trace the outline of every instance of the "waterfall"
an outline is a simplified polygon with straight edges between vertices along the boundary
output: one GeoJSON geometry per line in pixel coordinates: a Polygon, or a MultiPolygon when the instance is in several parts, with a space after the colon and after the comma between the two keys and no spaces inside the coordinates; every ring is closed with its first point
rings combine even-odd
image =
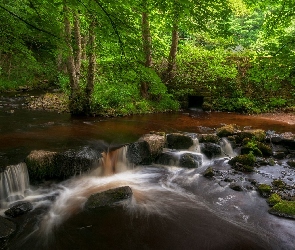
{"type": "Polygon", "coordinates": [[[128,146],[125,146],[118,149],[112,150],[107,151],[102,153],[102,157],[100,160],[99,166],[100,172],[97,174],[104,176],[108,176],[117,173],[123,172],[129,169],[131,169],[135,166],[133,164],[129,162],[126,156],[128,146]]]}
{"type": "Polygon", "coordinates": [[[0,173],[0,206],[1,208],[6,207],[8,203],[24,198],[25,191],[29,188],[29,177],[27,167],[25,163],[20,163],[20,164],[8,166],[5,170],[4,172],[0,173]]]}
{"type": "Polygon", "coordinates": [[[236,153],[234,152],[230,143],[226,138],[222,138],[220,144],[223,155],[228,157],[232,157],[236,156],[236,153]]]}
{"type": "Polygon", "coordinates": [[[198,138],[193,138],[193,145],[187,150],[190,151],[198,153],[202,152],[200,150],[200,146],[198,138]]]}

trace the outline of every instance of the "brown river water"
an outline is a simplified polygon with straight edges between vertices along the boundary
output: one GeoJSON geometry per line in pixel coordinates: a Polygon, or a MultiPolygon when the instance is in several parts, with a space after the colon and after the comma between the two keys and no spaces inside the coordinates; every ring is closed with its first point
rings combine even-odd
{"type": "MultiPolygon", "coordinates": [[[[206,163],[197,169],[191,170],[168,166],[161,167],[153,166],[130,168],[123,158],[118,160],[125,170],[110,176],[100,176],[96,172],[86,176],[76,177],[64,182],[47,186],[33,187],[26,199],[41,200],[34,203],[34,211],[30,217],[21,217],[15,220],[22,225],[21,229],[8,244],[10,249],[169,249],[294,249],[295,225],[293,220],[279,218],[267,213],[268,205],[255,191],[237,192],[206,179],[201,174],[206,167],[206,163]],[[131,186],[134,196],[131,203],[94,214],[86,214],[80,211],[90,194],[125,185],[131,186]],[[55,202],[49,198],[55,196],[55,202]]],[[[57,114],[52,112],[30,111],[23,108],[23,96],[16,97],[11,94],[0,98],[0,166],[20,163],[31,150],[40,149],[60,151],[96,143],[100,143],[112,147],[136,141],[140,136],[151,131],[209,133],[223,124],[235,124],[245,127],[259,128],[280,132],[295,132],[295,126],[278,121],[273,121],[241,114],[216,112],[186,111],[172,113],[140,115],[114,118],[104,118],[98,117],[90,118],[72,117],[68,114],[57,114]]]]}

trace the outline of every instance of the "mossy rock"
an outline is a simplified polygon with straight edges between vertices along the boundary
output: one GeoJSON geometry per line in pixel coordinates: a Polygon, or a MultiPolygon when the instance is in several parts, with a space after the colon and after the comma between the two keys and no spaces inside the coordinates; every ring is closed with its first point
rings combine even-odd
{"type": "Polygon", "coordinates": [[[220,128],[217,128],[216,131],[217,136],[222,137],[226,137],[231,136],[235,134],[237,130],[237,126],[234,124],[228,124],[230,125],[226,125],[220,128]]]}
{"type": "Polygon", "coordinates": [[[260,151],[262,152],[263,156],[271,156],[272,154],[272,150],[271,146],[261,142],[257,142],[257,146],[260,151]]]}
{"type": "Polygon", "coordinates": [[[202,155],[198,155],[189,153],[185,153],[181,155],[179,161],[179,165],[180,167],[189,168],[197,168],[202,165],[202,155]]]}
{"type": "Polygon", "coordinates": [[[239,155],[231,159],[228,163],[235,169],[239,171],[246,172],[252,172],[254,169],[254,165],[256,161],[256,159],[254,155],[250,153],[251,154],[239,155]]]}
{"type": "Polygon", "coordinates": [[[240,138],[240,141],[243,141],[243,139],[248,138],[250,139],[255,138],[256,141],[263,142],[266,138],[266,134],[264,130],[260,129],[252,129],[250,130],[245,130],[238,133],[238,137],[240,138]]]}
{"type": "Polygon", "coordinates": [[[205,142],[218,143],[220,139],[216,134],[203,134],[199,135],[199,142],[201,143],[205,142]]]}
{"type": "Polygon", "coordinates": [[[193,139],[190,136],[179,133],[171,133],[173,134],[168,134],[166,137],[167,143],[167,147],[171,149],[188,149],[195,144],[194,143],[193,139]]]}
{"type": "Polygon", "coordinates": [[[210,159],[212,159],[214,157],[220,156],[222,153],[220,145],[219,145],[215,143],[207,142],[209,143],[202,143],[200,147],[201,153],[202,153],[207,157],[210,159]]]}
{"type": "Polygon", "coordinates": [[[215,175],[214,172],[213,168],[212,167],[208,167],[203,174],[204,177],[211,178],[215,175]]]}
{"type": "Polygon", "coordinates": [[[290,167],[295,168],[295,159],[291,159],[287,161],[287,163],[290,167]]]}
{"type": "Polygon", "coordinates": [[[273,194],[269,197],[267,201],[270,206],[273,206],[278,203],[282,201],[281,197],[277,194],[275,193],[273,194]]]}
{"type": "Polygon", "coordinates": [[[272,187],[270,185],[266,184],[261,184],[258,186],[258,190],[261,195],[262,196],[266,198],[270,196],[271,195],[272,187]]]}
{"type": "Polygon", "coordinates": [[[269,213],[282,217],[288,218],[295,219],[295,201],[289,201],[281,200],[281,201],[275,204],[269,211],[269,213]]]}
{"type": "Polygon", "coordinates": [[[242,146],[244,147],[241,147],[241,154],[243,155],[248,154],[252,152],[254,156],[261,157],[263,156],[262,152],[258,148],[254,148],[246,146],[242,146]]]}
{"type": "Polygon", "coordinates": [[[281,190],[285,188],[286,187],[286,183],[280,179],[275,179],[274,181],[273,179],[272,185],[277,189],[281,190]]]}
{"type": "Polygon", "coordinates": [[[30,178],[30,180],[34,181],[36,180],[49,179],[55,177],[57,171],[55,158],[57,154],[57,152],[46,151],[42,150],[34,150],[26,157],[25,162],[27,165],[28,171],[30,178]]]}

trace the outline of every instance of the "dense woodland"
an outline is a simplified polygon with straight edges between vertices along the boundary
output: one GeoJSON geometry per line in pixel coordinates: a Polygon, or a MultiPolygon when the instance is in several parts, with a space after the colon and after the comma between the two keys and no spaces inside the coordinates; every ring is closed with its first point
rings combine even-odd
{"type": "Polygon", "coordinates": [[[121,115],[173,110],[185,107],[189,95],[208,95],[203,105],[204,109],[246,112],[264,112],[279,109],[294,111],[295,83],[294,35],[295,31],[295,0],[264,0],[258,1],[244,0],[120,0],[116,1],[110,0],[0,0],[0,91],[38,88],[59,87],[64,94],[69,97],[69,106],[72,114],[121,115]]]}

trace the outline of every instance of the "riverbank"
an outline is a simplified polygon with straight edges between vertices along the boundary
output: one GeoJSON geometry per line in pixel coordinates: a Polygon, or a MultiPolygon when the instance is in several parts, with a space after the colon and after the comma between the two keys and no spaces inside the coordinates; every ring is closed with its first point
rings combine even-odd
{"type": "Polygon", "coordinates": [[[261,118],[267,120],[271,120],[283,122],[288,124],[293,125],[295,124],[295,114],[294,112],[290,113],[281,113],[275,112],[277,113],[265,113],[253,115],[255,117],[261,118]]]}

